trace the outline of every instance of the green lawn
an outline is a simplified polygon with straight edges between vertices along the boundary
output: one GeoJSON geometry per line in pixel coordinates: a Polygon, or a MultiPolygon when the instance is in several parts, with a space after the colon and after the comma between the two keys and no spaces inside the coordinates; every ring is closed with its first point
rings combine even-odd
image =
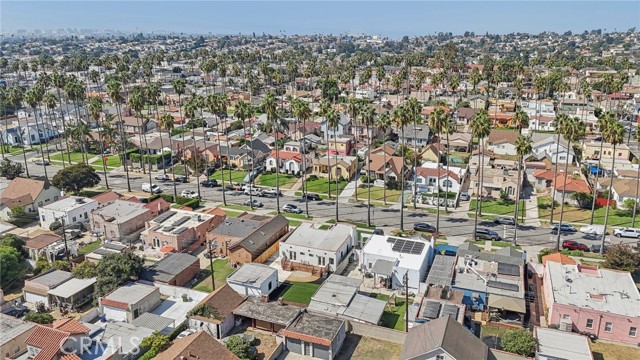
{"type": "Polygon", "coordinates": [[[292,228],[298,227],[302,222],[297,220],[289,220],[289,227],[292,228]]]}
{"type": "Polygon", "coordinates": [[[276,174],[268,173],[264,173],[257,178],[256,183],[257,185],[269,187],[275,187],[278,182],[279,184],[280,188],[286,189],[290,189],[296,182],[298,178],[292,175],[280,174],[278,176],[278,181],[276,184],[276,180],[276,174]]]}
{"type": "MultiPolygon", "coordinates": [[[[583,209],[572,206],[565,205],[564,209],[563,222],[570,223],[580,223],[589,224],[592,213],[590,209],[583,209]]],[[[608,227],[628,227],[632,226],[632,213],[625,210],[611,209],[609,211],[608,227]]],[[[550,197],[538,197],[538,202],[539,218],[542,220],[550,220],[551,206],[551,201],[550,197]]],[[[604,224],[606,207],[597,207],[593,213],[594,217],[593,224],[604,224]]],[[[556,204],[554,211],[554,221],[559,221],[561,207],[556,204]]],[[[638,217],[636,225],[640,224],[640,217],[638,217]]]]}
{"type": "MultiPolygon", "coordinates": [[[[301,214],[288,213],[283,212],[280,214],[288,218],[299,219],[305,219],[305,220],[309,219],[313,219],[313,217],[312,216],[306,217],[305,213],[301,214]]],[[[274,212],[270,212],[269,215],[274,215],[272,216],[278,215],[277,211],[272,211],[274,212]]]]}
{"type": "MultiPolygon", "coordinates": [[[[319,178],[314,180],[307,180],[305,185],[307,192],[327,194],[329,189],[329,183],[328,179],[319,178]]],[[[339,181],[337,188],[340,193],[348,183],[348,181],[339,181]]],[[[331,180],[330,188],[332,196],[335,196],[336,184],[335,180],[331,180]]]]}
{"type": "Polygon", "coordinates": [[[301,283],[293,282],[283,295],[283,300],[308,305],[310,302],[313,295],[320,286],[319,284],[311,283],[301,283]]]}
{"type": "Polygon", "coordinates": [[[101,246],[101,242],[100,240],[96,240],[96,241],[89,243],[79,249],[78,250],[78,255],[84,255],[100,247],[101,246]]]}
{"type": "MultiPolygon", "coordinates": [[[[371,201],[384,201],[385,190],[381,187],[373,186],[371,188],[371,201]]],[[[398,202],[400,197],[401,191],[392,189],[386,189],[386,201],[391,202],[398,202]]],[[[358,188],[358,199],[366,202],[368,198],[368,194],[369,188],[358,188]]]]}
{"type": "MultiPolygon", "coordinates": [[[[77,152],[71,152],[71,162],[74,163],[81,163],[83,159],[83,153],[77,152]]],[[[49,156],[52,161],[57,161],[62,162],[63,160],[63,154],[61,153],[57,153],[49,156]]],[[[64,160],[66,163],[69,159],[68,155],[65,151],[64,156],[64,160]]],[[[91,155],[89,155],[89,158],[94,157],[91,155]]]]}
{"type": "Polygon", "coordinates": [[[239,215],[244,212],[228,210],[224,210],[228,217],[232,217],[234,218],[239,216],[239,215]]]}
{"type": "MultiPolygon", "coordinates": [[[[247,174],[248,173],[244,171],[230,170],[224,170],[224,178],[227,183],[229,179],[229,171],[231,171],[231,179],[233,183],[238,183],[243,182],[247,174]]],[[[214,179],[220,182],[221,182],[222,178],[223,171],[219,169],[218,170],[208,178],[213,179],[214,179]]]]}
{"type": "MultiPolygon", "coordinates": [[[[6,154],[15,155],[20,154],[23,152],[23,148],[18,146],[12,146],[8,148],[6,152],[2,151],[6,154]]],[[[32,151],[34,149],[32,148],[26,148],[26,152],[32,151]]]]}
{"type": "MultiPolygon", "coordinates": [[[[509,200],[481,200],[482,204],[481,208],[483,213],[501,215],[509,215],[513,216],[515,209],[515,201],[509,200]]],[[[476,206],[476,200],[472,199],[470,206],[470,211],[474,213],[476,206]]],[[[525,209],[525,201],[521,200],[519,209],[525,209]]]]}
{"type": "MultiPolygon", "coordinates": [[[[226,280],[229,275],[236,270],[230,266],[228,259],[217,259],[213,261],[215,283],[216,289],[226,284],[226,280]]],[[[212,292],[211,281],[210,268],[208,267],[201,271],[206,275],[201,282],[198,283],[193,289],[206,292],[212,292]]]]}
{"type": "MultiPolygon", "coordinates": [[[[387,305],[382,315],[382,326],[393,329],[403,331],[405,330],[405,326],[406,304],[404,298],[397,297],[395,300],[395,304],[393,303],[387,304],[387,305]]],[[[413,302],[413,298],[409,298],[409,303],[413,302]]]]}
{"type": "MultiPolygon", "coordinates": [[[[106,166],[109,167],[120,167],[122,164],[119,156],[117,155],[107,155],[109,156],[104,156],[108,159],[106,162],[106,166]]],[[[93,162],[102,165],[102,161],[98,160],[99,161],[93,162]]]]}

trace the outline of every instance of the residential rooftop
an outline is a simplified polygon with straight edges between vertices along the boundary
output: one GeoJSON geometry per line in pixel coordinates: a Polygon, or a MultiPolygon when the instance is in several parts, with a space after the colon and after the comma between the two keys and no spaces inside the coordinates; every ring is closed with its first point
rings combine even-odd
{"type": "Polygon", "coordinates": [[[143,272],[143,276],[145,279],[164,282],[168,282],[176,276],[188,268],[195,265],[195,266],[199,267],[199,259],[195,256],[184,253],[171,253],[162,258],[161,260],[150,266],[143,272]]]}
{"type": "Polygon", "coordinates": [[[42,206],[43,210],[44,209],[55,211],[61,211],[66,212],[85,206],[86,204],[97,203],[97,201],[92,199],[83,197],[75,196],[70,196],[61,199],[52,203],[42,206]]]}
{"type": "Polygon", "coordinates": [[[257,263],[246,263],[240,267],[240,268],[230,275],[228,276],[227,281],[229,283],[236,283],[246,285],[254,285],[258,286],[266,280],[275,273],[277,273],[276,269],[266,265],[257,263]]]}
{"type": "Polygon", "coordinates": [[[73,277],[71,273],[66,271],[58,270],[57,269],[27,280],[31,285],[36,284],[51,289],[56,287],[65,282],[69,280],[73,277]]]}
{"type": "Polygon", "coordinates": [[[459,255],[456,265],[453,286],[459,288],[520,299],[524,299],[524,292],[522,266],[515,265],[492,261],[482,260],[479,258],[467,258],[463,255],[459,255]]]}
{"type": "Polygon", "coordinates": [[[204,222],[214,217],[212,215],[182,210],[171,210],[161,214],[149,221],[151,227],[149,230],[158,232],[173,236],[174,236],[188,229],[197,227],[204,222]]]}
{"type": "Polygon", "coordinates": [[[263,225],[263,220],[253,219],[252,217],[246,218],[247,217],[231,218],[227,217],[220,225],[210,231],[210,234],[217,234],[234,237],[243,238],[253,233],[263,225]]]}
{"type": "Polygon", "coordinates": [[[129,283],[122,286],[105,296],[104,299],[116,301],[121,303],[130,304],[136,304],[150,294],[157,290],[155,287],[147,285],[136,283],[129,283]]]}
{"type": "Polygon", "coordinates": [[[337,251],[347,239],[351,237],[351,242],[356,241],[353,237],[357,235],[355,227],[342,224],[336,224],[325,230],[320,229],[309,223],[301,223],[285,241],[286,244],[300,246],[320,250],[333,251],[337,251]]]}
{"type": "Polygon", "coordinates": [[[536,327],[534,332],[538,342],[538,347],[537,354],[543,356],[539,359],[546,359],[550,360],[557,359],[584,360],[593,360],[593,358],[589,344],[588,338],[579,334],[545,328],[536,327]]]}
{"type": "Polygon", "coordinates": [[[113,223],[124,223],[143,214],[149,210],[144,207],[145,204],[122,200],[117,200],[101,208],[99,208],[93,211],[93,215],[99,215],[104,217],[106,221],[113,223]]]}
{"type": "Polygon", "coordinates": [[[367,242],[363,249],[365,253],[386,257],[395,261],[395,266],[406,269],[420,270],[425,258],[429,253],[431,245],[428,241],[417,239],[408,239],[397,237],[381,235],[372,235],[367,242]],[[402,242],[414,245],[411,251],[399,251],[398,247],[402,242]]]}
{"type": "Polygon", "coordinates": [[[32,329],[35,325],[34,323],[22,320],[8,315],[0,314],[0,345],[3,345],[22,334],[32,329]]]}
{"type": "Polygon", "coordinates": [[[241,304],[233,310],[233,314],[270,323],[272,323],[284,326],[288,326],[303,310],[302,308],[277,302],[264,302],[255,298],[249,297],[241,304]]]}
{"type": "Polygon", "coordinates": [[[49,295],[57,296],[61,298],[68,298],[91,286],[96,282],[96,277],[82,279],[76,278],[72,278],[53,289],[48,291],[49,295]]]}
{"type": "Polygon", "coordinates": [[[284,337],[301,338],[307,340],[304,335],[314,338],[317,342],[330,347],[332,341],[338,334],[340,330],[344,325],[344,320],[318,315],[313,315],[308,313],[304,313],[283,331],[284,337]]]}

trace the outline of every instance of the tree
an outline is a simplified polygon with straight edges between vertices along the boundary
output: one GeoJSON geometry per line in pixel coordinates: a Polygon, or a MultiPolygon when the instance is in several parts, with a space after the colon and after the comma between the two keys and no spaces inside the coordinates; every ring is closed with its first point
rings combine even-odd
{"type": "Polygon", "coordinates": [[[504,335],[501,338],[501,344],[502,350],[528,357],[533,356],[535,352],[537,342],[533,335],[533,333],[524,329],[520,329],[516,330],[512,330],[506,331],[504,335]]]}
{"type": "Polygon", "coordinates": [[[623,205],[624,209],[629,212],[636,212],[640,207],[640,203],[639,205],[636,199],[629,198],[624,200],[623,205]]]}
{"type": "Polygon", "coordinates": [[[605,258],[604,267],[624,271],[635,272],[640,266],[640,253],[635,252],[630,245],[622,243],[607,247],[607,251],[604,255],[605,258]]]}
{"type": "Polygon", "coordinates": [[[48,313],[47,313],[30,312],[25,315],[24,320],[33,322],[35,323],[44,325],[53,323],[54,319],[52,315],[48,313]]]}
{"type": "Polygon", "coordinates": [[[236,336],[231,336],[225,345],[231,352],[241,359],[246,359],[250,358],[250,353],[251,343],[245,340],[239,336],[235,335],[236,336]]]}
{"type": "Polygon", "coordinates": [[[161,352],[169,346],[170,340],[167,336],[163,335],[156,331],[151,335],[143,339],[139,347],[147,351],[138,359],[142,360],[150,360],[154,358],[161,352]]]}
{"type": "Polygon", "coordinates": [[[16,235],[12,234],[6,234],[0,238],[0,246],[9,246],[14,248],[21,256],[26,257],[28,254],[26,250],[24,249],[25,241],[21,238],[16,235]]]}
{"type": "Polygon", "coordinates": [[[517,139],[515,144],[516,150],[518,157],[518,171],[516,187],[516,199],[514,219],[515,219],[514,230],[514,244],[517,240],[518,211],[518,206],[520,202],[520,196],[522,184],[522,179],[523,165],[524,157],[532,152],[532,141],[530,136],[526,136],[520,135],[517,139]]]}
{"type": "Polygon", "coordinates": [[[19,252],[13,246],[0,245],[0,287],[6,288],[22,277],[26,270],[26,265],[22,262],[22,258],[19,252]]]}
{"type": "Polygon", "coordinates": [[[73,192],[77,194],[79,192],[84,188],[93,187],[99,184],[101,179],[94,168],[84,163],[80,163],[69,166],[65,169],[59,170],[57,174],[53,177],[52,182],[53,185],[67,192],[73,192]]]}
{"type": "Polygon", "coordinates": [[[76,278],[82,279],[96,277],[97,275],[97,266],[95,263],[88,261],[84,261],[73,268],[72,273],[76,278]]]}
{"type": "Polygon", "coordinates": [[[140,257],[132,253],[119,253],[103,258],[98,265],[96,270],[98,274],[95,286],[95,294],[94,298],[98,298],[106,294],[129,281],[134,276],[138,276],[141,272],[145,261],[140,257]]]}
{"type": "MultiPolygon", "coordinates": [[[[603,139],[611,144],[613,148],[613,152],[615,155],[617,145],[622,144],[624,140],[625,129],[621,122],[616,118],[610,122],[603,132],[603,139]]],[[[611,195],[612,191],[609,191],[607,198],[607,204],[605,212],[604,227],[606,229],[608,224],[609,216],[609,211],[611,207],[609,203],[611,200],[611,195]]],[[[604,249],[605,243],[606,231],[603,231],[601,242],[600,253],[602,256],[604,249]]],[[[613,189],[613,182],[614,176],[610,177],[609,189],[613,189]]],[[[612,160],[612,169],[615,169],[615,161],[616,157],[614,156],[612,160]]]]}
{"type": "Polygon", "coordinates": [[[590,205],[593,199],[593,195],[589,193],[581,192],[575,192],[570,195],[571,199],[575,200],[578,204],[579,207],[584,208],[590,208],[590,205]]]}
{"type": "Polygon", "coordinates": [[[24,168],[22,164],[9,160],[9,158],[4,158],[0,163],[0,176],[7,178],[8,180],[12,180],[24,173],[24,168]]]}

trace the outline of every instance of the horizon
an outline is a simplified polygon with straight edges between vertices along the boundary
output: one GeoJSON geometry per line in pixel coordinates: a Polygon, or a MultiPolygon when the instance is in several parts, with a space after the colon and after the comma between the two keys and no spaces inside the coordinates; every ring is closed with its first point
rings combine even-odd
{"type": "Polygon", "coordinates": [[[149,0],[128,2],[91,0],[83,2],[75,1],[4,1],[0,11],[3,33],[13,33],[19,30],[87,29],[101,31],[108,30],[131,33],[149,33],[161,31],[167,33],[211,35],[262,34],[278,35],[347,34],[353,35],[366,34],[398,39],[404,36],[431,36],[441,32],[461,35],[468,31],[477,35],[519,33],[538,34],[544,32],[564,33],[569,30],[575,33],[600,29],[604,32],[623,32],[638,25],[639,1],[561,1],[557,2],[534,0],[512,1],[424,1],[420,2],[362,1],[339,2],[326,0],[293,2],[289,1],[186,1],[182,2],[149,0]]]}

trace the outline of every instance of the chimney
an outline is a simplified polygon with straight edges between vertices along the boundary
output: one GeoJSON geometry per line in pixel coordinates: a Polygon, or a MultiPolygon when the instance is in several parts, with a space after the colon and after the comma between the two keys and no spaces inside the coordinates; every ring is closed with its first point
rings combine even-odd
{"type": "Polygon", "coordinates": [[[277,301],[278,305],[282,305],[280,306],[284,305],[283,298],[281,297],[279,297],[277,301]]]}

